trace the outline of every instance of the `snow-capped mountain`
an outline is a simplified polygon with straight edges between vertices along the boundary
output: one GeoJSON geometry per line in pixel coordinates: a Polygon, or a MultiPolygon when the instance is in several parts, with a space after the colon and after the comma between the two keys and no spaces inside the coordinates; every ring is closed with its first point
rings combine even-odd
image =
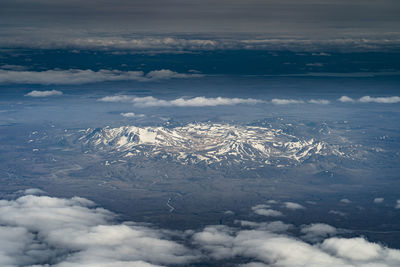
{"type": "Polygon", "coordinates": [[[305,139],[288,134],[279,129],[255,126],[243,126],[213,123],[197,123],[172,128],[166,127],[147,127],[125,126],[114,128],[107,127],[99,129],[89,129],[82,131],[79,140],[85,147],[109,153],[117,153],[126,160],[141,157],[163,159],[171,159],[186,164],[204,163],[209,165],[216,164],[222,165],[241,164],[262,166],[267,165],[283,166],[301,163],[317,154],[323,156],[332,155],[341,157],[345,154],[339,150],[337,146],[333,146],[323,141],[318,141],[313,138],[305,139]]]}

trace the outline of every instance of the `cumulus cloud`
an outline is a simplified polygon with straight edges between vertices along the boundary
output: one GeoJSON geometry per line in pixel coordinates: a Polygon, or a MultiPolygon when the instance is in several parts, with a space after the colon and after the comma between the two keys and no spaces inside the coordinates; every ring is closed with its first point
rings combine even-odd
{"type": "MultiPolygon", "coordinates": [[[[264,222],[236,221],[237,228],[224,225],[208,226],[199,231],[170,231],[132,222],[116,222],[114,214],[95,205],[92,201],[77,197],[65,199],[45,196],[26,195],[13,200],[0,200],[0,266],[53,266],[57,267],[88,266],[135,266],[186,266],[204,261],[220,260],[234,265],[240,257],[244,266],[363,266],[400,266],[400,251],[370,242],[363,238],[344,238],[337,236],[340,232],[333,226],[319,223],[301,226],[300,232],[310,243],[292,236],[291,230],[294,226],[280,221],[264,222]]],[[[258,205],[258,209],[265,209],[269,205],[258,205]]],[[[25,192],[34,192],[37,190],[29,190],[25,192]]]]}
{"type": "Polygon", "coordinates": [[[400,200],[397,200],[395,208],[398,209],[400,209],[400,200]]]}
{"type": "Polygon", "coordinates": [[[301,100],[289,99],[279,99],[276,98],[271,100],[271,102],[274,104],[279,105],[296,104],[302,104],[305,102],[301,100]]]}
{"type": "Polygon", "coordinates": [[[338,238],[334,237],[326,240],[321,244],[321,249],[322,249],[336,256],[353,262],[362,261],[369,261],[369,264],[376,263],[374,264],[385,263],[390,266],[395,266],[400,260],[400,251],[386,248],[378,244],[369,242],[363,238],[338,238]]]}
{"type": "Polygon", "coordinates": [[[354,99],[347,96],[341,96],[338,100],[341,102],[345,102],[343,103],[350,102],[355,102],[355,101],[354,99]]]}
{"type": "Polygon", "coordinates": [[[196,258],[194,254],[183,246],[169,239],[166,232],[131,222],[113,223],[114,214],[104,209],[96,207],[94,203],[86,199],[76,197],[68,199],[64,199],[45,196],[26,195],[15,200],[0,200],[0,237],[2,241],[0,247],[0,266],[21,266],[50,263],[54,266],[147,266],[179,264],[187,263],[196,258]]]}
{"type": "Polygon", "coordinates": [[[33,90],[25,95],[25,96],[36,97],[42,97],[55,96],[59,96],[63,94],[61,91],[55,90],[41,91],[33,90]]]}
{"type": "Polygon", "coordinates": [[[253,105],[255,104],[262,103],[264,101],[250,98],[245,99],[243,98],[225,98],[223,97],[209,98],[201,96],[202,97],[186,98],[179,98],[171,100],[158,99],[152,96],[142,97],[131,96],[123,95],[116,95],[114,96],[107,96],[100,99],[98,101],[107,102],[118,102],[131,103],[137,106],[146,107],[170,107],[174,106],[179,107],[198,107],[211,106],[228,105],[245,104],[249,104],[253,105]]]}
{"type": "Polygon", "coordinates": [[[283,204],[285,208],[293,210],[305,209],[305,207],[297,203],[291,202],[286,202],[283,204]]]}
{"type": "MultiPolygon", "coordinates": [[[[390,249],[381,245],[369,242],[362,238],[342,238],[332,237],[324,240],[322,243],[310,244],[285,234],[279,234],[269,231],[256,229],[249,230],[237,229],[219,225],[220,226],[207,226],[204,230],[193,235],[193,243],[197,245],[207,252],[212,258],[225,261],[237,257],[242,257],[252,259],[243,266],[313,266],[317,267],[332,266],[396,266],[400,263],[400,250],[390,249]]],[[[327,227],[318,229],[314,226],[310,226],[312,230],[305,231],[323,232],[324,231],[333,232],[334,230],[327,227]]]]}
{"type": "Polygon", "coordinates": [[[376,103],[389,104],[400,103],[400,97],[398,96],[382,97],[378,97],[364,96],[358,99],[354,99],[347,96],[343,96],[338,99],[341,102],[345,102],[352,103],[356,102],[365,103],[376,103]]]}
{"type": "Polygon", "coordinates": [[[252,207],[253,212],[259,215],[271,217],[279,217],[284,215],[279,211],[272,209],[271,210],[269,205],[260,204],[252,207]]]}
{"type": "Polygon", "coordinates": [[[143,114],[136,114],[132,112],[127,112],[129,113],[120,113],[121,116],[128,118],[134,118],[134,117],[138,118],[145,117],[145,115],[143,114]]]}
{"type": "Polygon", "coordinates": [[[384,202],[384,198],[380,197],[381,198],[375,198],[373,202],[378,204],[379,203],[383,203],[384,202]]]}
{"type": "Polygon", "coordinates": [[[181,78],[198,78],[204,75],[193,73],[188,74],[180,73],[165,69],[151,71],[146,74],[141,71],[131,71],[109,70],[102,69],[97,71],[76,69],[69,69],[67,70],[57,70],[35,71],[0,70],[0,83],[36,84],[42,84],[46,85],[51,84],[80,84],[113,81],[128,81],[132,80],[137,81],[150,81],[166,79],[181,78]]]}
{"type": "Polygon", "coordinates": [[[309,241],[313,242],[317,242],[326,238],[332,236],[336,235],[338,232],[336,228],[327,224],[321,223],[313,223],[313,224],[301,226],[301,231],[299,231],[303,234],[302,238],[309,241]]]}

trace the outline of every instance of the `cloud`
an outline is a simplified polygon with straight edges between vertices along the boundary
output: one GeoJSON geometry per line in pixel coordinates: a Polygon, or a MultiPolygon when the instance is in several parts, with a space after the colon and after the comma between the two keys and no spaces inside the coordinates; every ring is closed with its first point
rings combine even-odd
{"type": "Polygon", "coordinates": [[[380,197],[381,198],[375,198],[373,202],[378,204],[379,203],[383,203],[384,202],[384,198],[380,197]]]}
{"type": "MultiPolygon", "coordinates": [[[[272,103],[277,105],[281,105],[298,104],[305,104],[306,102],[302,100],[292,99],[281,99],[275,98],[271,100],[272,103]]],[[[318,104],[325,105],[330,103],[330,101],[329,100],[321,99],[311,99],[307,101],[307,102],[311,104],[318,104]]]]}
{"type": "MultiPolygon", "coordinates": [[[[30,25],[26,27],[6,27],[0,28],[1,36],[0,47],[15,48],[57,49],[79,49],[136,51],[153,53],[158,52],[162,53],[167,52],[205,51],[222,49],[269,50],[311,51],[317,56],[330,56],[326,53],[318,53],[322,50],[335,48],[344,51],[368,51],[398,47],[400,42],[399,34],[389,33],[380,33],[374,36],[348,36],[348,38],[331,36],[327,38],[320,38],[320,31],[317,38],[310,36],[303,38],[299,37],[297,32],[294,36],[267,38],[262,34],[250,39],[242,38],[245,36],[227,34],[223,36],[217,36],[211,33],[205,36],[197,37],[189,34],[176,36],[172,34],[167,35],[154,33],[145,35],[132,35],[132,24],[127,32],[121,29],[120,24],[116,28],[118,32],[107,30],[103,28],[97,29],[91,32],[83,29],[80,25],[72,30],[70,22],[64,29],[50,27],[47,25],[35,28],[30,25]]],[[[233,19],[237,22],[237,16],[233,19]]],[[[269,27],[260,27],[265,29],[269,27]]]]}
{"type": "Polygon", "coordinates": [[[347,96],[341,96],[338,100],[341,102],[345,102],[343,103],[350,102],[355,102],[355,100],[347,96]]]}
{"type": "Polygon", "coordinates": [[[291,202],[285,202],[284,205],[285,208],[293,210],[304,209],[305,209],[305,207],[297,203],[291,202]]]}
{"type": "Polygon", "coordinates": [[[400,209],[400,200],[397,200],[395,208],[398,209],[400,209]]]}
{"type": "Polygon", "coordinates": [[[177,78],[198,78],[204,76],[200,74],[187,74],[179,73],[166,69],[151,71],[146,74],[141,71],[132,71],[106,70],[102,69],[98,71],[74,69],[67,70],[61,70],[31,71],[0,70],[0,83],[36,84],[42,84],[46,85],[53,84],[80,84],[113,81],[142,81],[140,82],[177,78]]]}
{"type": "Polygon", "coordinates": [[[398,261],[400,260],[400,251],[391,250],[383,247],[381,245],[369,242],[362,238],[352,238],[348,239],[344,238],[331,238],[326,240],[321,244],[321,248],[326,251],[331,253],[336,256],[353,261],[379,261],[386,261],[383,257],[387,256],[388,257],[387,261],[393,260],[398,261]]]}
{"type": "Polygon", "coordinates": [[[38,195],[45,194],[46,192],[40,189],[36,188],[31,188],[24,190],[23,194],[24,193],[26,195],[38,195]]]}
{"type": "Polygon", "coordinates": [[[352,202],[348,199],[344,198],[345,199],[341,199],[340,202],[346,204],[348,204],[352,202]]]}
{"type": "Polygon", "coordinates": [[[25,95],[25,96],[36,97],[42,97],[55,96],[59,96],[63,94],[61,91],[55,90],[41,91],[33,90],[25,95]]]}
{"type": "MultiPolygon", "coordinates": [[[[370,242],[361,237],[347,238],[339,237],[340,231],[333,226],[319,223],[301,226],[300,232],[308,243],[291,235],[294,226],[280,221],[265,222],[235,221],[237,228],[224,225],[210,225],[201,230],[171,231],[133,222],[117,222],[114,214],[97,206],[91,201],[80,197],[60,198],[44,196],[26,195],[13,200],[0,200],[0,266],[43,266],[66,267],[79,266],[134,267],[195,265],[204,262],[222,261],[228,265],[235,265],[238,261],[245,266],[393,266],[400,266],[400,251],[386,247],[380,244],[370,242]]],[[[257,205],[256,208],[265,209],[269,205],[257,205]]]]}
{"type": "Polygon", "coordinates": [[[322,63],[315,62],[317,63],[307,63],[306,66],[315,67],[320,67],[324,66],[324,64],[322,63]]]}
{"type": "Polygon", "coordinates": [[[377,103],[382,103],[389,104],[396,103],[400,103],[400,98],[399,96],[383,97],[376,97],[364,96],[360,98],[359,101],[365,103],[372,103],[370,102],[377,103]]]}
{"type": "Polygon", "coordinates": [[[193,74],[194,73],[189,74],[179,73],[166,69],[161,69],[163,70],[157,70],[151,71],[146,74],[146,78],[150,79],[151,80],[170,79],[173,78],[188,78],[199,77],[203,77],[203,75],[197,73],[193,74]]]}
{"type": "Polygon", "coordinates": [[[332,214],[342,216],[346,216],[347,214],[343,212],[335,210],[331,210],[330,209],[329,214],[332,214]]]}
{"type": "Polygon", "coordinates": [[[264,101],[250,98],[245,99],[241,98],[225,98],[223,97],[209,98],[201,96],[202,97],[186,98],[179,98],[171,100],[166,100],[160,99],[150,96],[145,97],[141,97],[122,95],[117,95],[115,96],[107,96],[100,99],[98,101],[107,102],[120,102],[131,103],[137,106],[146,107],[170,107],[174,106],[179,107],[198,107],[211,106],[228,105],[245,104],[249,104],[253,105],[255,104],[262,103],[264,101]]]}
{"type": "Polygon", "coordinates": [[[271,217],[279,217],[284,215],[279,211],[271,209],[269,205],[260,204],[252,207],[253,212],[259,215],[271,217]]]}
{"type": "Polygon", "coordinates": [[[312,99],[308,101],[309,103],[316,104],[320,104],[325,105],[330,103],[330,102],[329,100],[321,99],[312,99]]]}
{"type": "Polygon", "coordinates": [[[274,100],[273,98],[271,102],[274,104],[279,105],[296,104],[302,104],[305,102],[301,100],[289,99],[279,99],[275,98],[274,100]]]}
{"type": "Polygon", "coordinates": [[[121,116],[128,118],[134,118],[134,117],[138,118],[145,117],[145,115],[143,114],[136,114],[132,112],[127,112],[129,113],[120,113],[121,116]]]}
{"type": "Polygon", "coordinates": [[[100,99],[99,100],[99,101],[106,102],[131,102],[133,98],[131,96],[121,95],[117,95],[113,96],[107,96],[100,99]]]}
{"type": "MultiPolygon", "coordinates": [[[[237,229],[219,225],[220,226],[207,226],[200,232],[194,234],[192,238],[192,242],[207,252],[212,258],[226,262],[228,260],[240,257],[249,259],[247,263],[241,266],[313,266],[317,267],[340,266],[397,266],[400,262],[400,251],[388,248],[381,245],[369,242],[362,238],[341,238],[333,237],[326,239],[321,243],[310,244],[285,234],[279,234],[269,231],[256,229],[250,230],[237,229]]],[[[327,226],[314,226],[306,228],[306,232],[330,233],[334,234],[335,230],[327,226]]]]}
{"type": "Polygon", "coordinates": [[[238,224],[239,224],[243,227],[247,227],[257,229],[274,232],[276,233],[281,232],[287,232],[288,230],[293,228],[293,225],[289,224],[287,224],[281,221],[263,222],[255,222],[242,220],[238,220],[234,222],[238,224]]]}
{"type": "Polygon", "coordinates": [[[382,97],[378,97],[364,96],[358,99],[354,99],[346,96],[343,96],[338,99],[341,102],[345,102],[352,103],[356,102],[367,103],[376,103],[389,104],[400,103],[400,97],[398,96],[382,97]]]}
{"type": "Polygon", "coordinates": [[[305,235],[303,235],[302,238],[308,241],[314,242],[318,242],[328,237],[336,235],[338,232],[336,228],[324,223],[312,223],[314,224],[306,225],[302,226],[300,232],[305,235]]]}
{"type": "Polygon", "coordinates": [[[94,203],[86,199],[76,197],[67,199],[44,196],[25,195],[15,200],[0,200],[0,237],[2,241],[0,245],[0,266],[21,266],[50,263],[56,266],[143,266],[170,265],[188,263],[196,258],[193,252],[178,243],[171,241],[168,232],[131,222],[119,223],[114,223],[114,214],[104,209],[96,207],[94,203]]]}

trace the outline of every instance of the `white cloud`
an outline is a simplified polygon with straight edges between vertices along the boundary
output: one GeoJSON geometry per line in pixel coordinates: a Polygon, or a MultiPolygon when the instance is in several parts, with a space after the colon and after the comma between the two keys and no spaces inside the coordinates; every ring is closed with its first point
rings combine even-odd
{"type": "Polygon", "coordinates": [[[400,209],[400,200],[397,200],[395,208],[398,209],[400,209]]]}
{"type": "Polygon", "coordinates": [[[377,103],[382,103],[389,104],[396,103],[400,103],[400,98],[399,96],[383,97],[376,97],[364,96],[360,98],[359,101],[365,103],[372,103],[370,102],[377,103]]]}
{"type": "Polygon", "coordinates": [[[128,118],[134,118],[134,117],[138,118],[145,117],[145,115],[143,114],[136,114],[132,112],[127,112],[129,113],[120,113],[121,116],[128,118]]]}
{"type": "Polygon", "coordinates": [[[230,215],[228,216],[234,215],[236,214],[232,211],[230,210],[228,210],[223,213],[226,215],[230,215]]]}
{"type": "Polygon", "coordinates": [[[296,104],[302,104],[305,102],[301,100],[289,99],[279,99],[275,98],[274,100],[273,98],[271,102],[274,104],[279,105],[296,104]]]}
{"type": "Polygon", "coordinates": [[[345,198],[343,199],[341,199],[340,202],[346,204],[352,203],[351,202],[349,199],[345,198]]]}
{"type": "Polygon", "coordinates": [[[355,101],[354,99],[347,96],[341,96],[338,100],[341,102],[345,102],[343,103],[350,102],[355,102],[355,101]]]}
{"type": "MultiPolygon", "coordinates": [[[[281,105],[298,104],[302,104],[306,103],[306,102],[302,100],[292,99],[281,99],[275,98],[271,100],[272,103],[277,105],[281,105]]],[[[311,104],[316,104],[325,105],[330,103],[330,101],[329,100],[321,99],[311,99],[307,101],[307,102],[311,104]]]]}
{"type": "Polygon", "coordinates": [[[196,258],[193,253],[183,246],[169,239],[167,232],[130,222],[122,223],[113,223],[114,215],[108,211],[97,207],[91,201],[76,197],[69,199],[65,199],[43,196],[27,195],[11,201],[0,200],[0,237],[2,241],[0,245],[0,266],[23,266],[53,262],[55,266],[147,266],[180,264],[187,263],[196,258]]]}
{"type": "Polygon", "coordinates": [[[177,78],[198,78],[204,76],[200,74],[187,74],[179,73],[169,70],[164,69],[151,71],[146,74],[141,71],[131,71],[109,70],[102,69],[98,71],[74,69],[70,69],[68,70],[62,70],[30,71],[0,70],[0,83],[36,84],[80,84],[101,82],[110,81],[127,81],[131,80],[144,82],[148,81],[177,78]]]}
{"type": "Polygon", "coordinates": [[[100,99],[99,100],[99,101],[106,102],[130,102],[132,101],[132,97],[131,96],[123,95],[116,95],[114,96],[107,96],[100,99]]]}
{"type": "Polygon", "coordinates": [[[304,209],[305,209],[305,207],[297,203],[291,202],[285,202],[284,205],[285,208],[293,210],[304,209]]]}
{"type": "Polygon", "coordinates": [[[25,96],[36,97],[42,97],[55,96],[59,96],[63,94],[61,91],[55,90],[41,91],[33,90],[25,95],[25,96]]]}
{"type": "MultiPolygon", "coordinates": [[[[400,250],[390,249],[381,245],[369,242],[362,238],[340,238],[334,237],[326,239],[320,244],[310,244],[292,237],[286,234],[278,234],[264,230],[247,230],[231,228],[224,226],[207,226],[204,230],[193,235],[193,243],[199,246],[215,259],[224,260],[242,257],[252,259],[243,266],[312,266],[317,267],[340,266],[398,266],[400,263],[400,250]]],[[[325,226],[325,229],[320,229],[316,232],[323,232],[323,230],[333,233],[334,230],[325,226]]]]}
{"type": "MultiPolygon", "coordinates": [[[[191,265],[203,261],[209,262],[213,259],[221,260],[227,264],[234,263],[240,258],[244,266],[316,266],[320,267],[331,266],[400,266],[400,251],[383,246],[358,237],[352,238],[330,237],[341,233],[335,227],[319,223],[302,226],[300,232],[310,244],[292,236],[289,230],[295,226],[280,221],[264,222],[236,221],[237,227],[229,227],[224,225],[208,226],[199,231],[190,230],[183,232],[158,229],[145,225],[132,222],[119,223],[115,221],[115,214],[98,207],[92,201],[77,197],[67,199],[43,196],[28,195],[12,200],[0,200],[0,265],[9,267],[24,266],[45,266],[66,267],[79,266],[134,267],[191,265]]],[[[266,209],[269,205],[256,205],[256,209],[266,209]]]]}
{"type": "Polygon", "coordinates": [[[279,217],[284,215],[279,211],[271,209],[269,205],[260,204],[252,207],[253,212],[259,215],[271,217],[279,217]]]}
{"type": "Polygon", "coordinates": [[[384,202],[384,198],[380,197],[381,198],[376,198],[374,199],[374,203],[378,203],[376,204],[380,203],[383,203],[384,202]]]}
{"type": "Polygon", "coordinates": [[[353,102],[370,103],[376,103],[389,104],[400,103],[400,97],[398,96],[382,97],[378,97],[364,96],[358,99],[354,99],[346,96],[343,96],[338,99],[341,102],[348,102],[355,103],[353,102]]]}
{"type": "Polygon", "coordinates": [[[321,99],[312,99],[308,101],[309,103],[316,104],[320,104],[325,105],[330,103],[330,102],[329,100],[321,99]]]}
{"type": "Polygon", "coordinates": [[[24,193],[26,195],[36,195],[45,194],[46,192],[40,189],[36,188],[31,188],[24,190],[23,194],[24,193]]]}
{"type": "MultiPolygon", "coordinates": [[[[350,260],[355,261],[365,261],[376,260],[386,254],[390,254],[390,251],[387,251],[387,249],[380,246],[379,244],[371,243],[366,240],[362,238],[353,238],[349,239],[343,238],[331,238],[326,240],[321,244],[321,248],[331,253],[336,256],[350,260]]],[[[392,251],[395,252],[393,256],[398,257],[397,260],[400,260],[400,251],[392,251]]]]}
{"type": "Polygon", "coordinates": [[[300,232],[305,235],[301,237],[303,238],[303,239],[314,242],[319,242],[319,241],[328,237],[336,235],[338,232],[336,228],[324,223],[312,223],[314,224],[306,225],[302,226],[300,232]]]}
{"type": "Polygon", "coordinates": [[[209,98],[201,96],[202,97],[186,98],[179,98],[171,100],[166,100],[160,99],[150,96],[145,97],[141,97],[122,95],[117,95],[115,96],[107,96],[100,99],[98,101],[107,102],[119,102],[132,103],[137,106],[146,107],[170,107],[174,106],[181,107],[198,107],[211,106],[228,105],[245,104],[249,104],[253,105],[255,104],[262,103],[264,101],[250,98],[245,99],[241,98],[225,98],[223,97],[209,98]]]}

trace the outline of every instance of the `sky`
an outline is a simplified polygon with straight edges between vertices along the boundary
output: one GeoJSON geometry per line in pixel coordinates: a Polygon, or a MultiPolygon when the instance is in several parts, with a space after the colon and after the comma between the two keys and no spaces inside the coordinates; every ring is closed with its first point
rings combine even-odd
{"type": "Polygon", "coordinates": [[[50,43],[60,42],[67,39],[71,42],[84,39],[108,38],[109,43],[118,38],[146,37],[160,35],[166,36],[189,35],[198,39],[210,39],[227,38],[235,40],[268,38],[281,40],[293,38],[304,40],[323,40],[352,39],[379,40],[387,43],[399,40],[400,12],[400,2],[395,0],[354,0],[350,1],[338,0],[305,0],[301,1],[289,0],[251,0],[247,1],[233,0],[204,0],[200,1],[174,0],[165,1],[161,0],[108,0],[94,1],[60,0],[56,1],[44,0],[1,0],[0,5],[0,32],[3,36],[0,45],[5,46],[12,44],[27,45],[31,42],[50,43]]]}

